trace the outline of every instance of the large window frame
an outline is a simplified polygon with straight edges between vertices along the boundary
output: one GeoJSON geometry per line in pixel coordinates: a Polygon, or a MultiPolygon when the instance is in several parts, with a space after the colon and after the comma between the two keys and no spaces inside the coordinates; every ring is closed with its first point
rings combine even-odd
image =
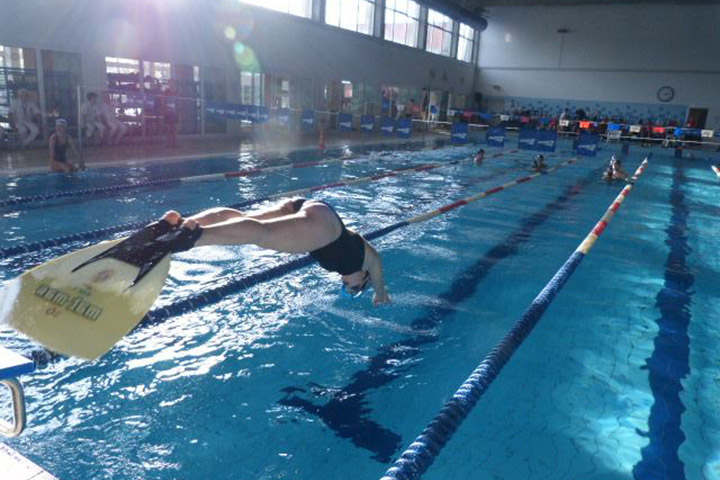
{"type": "Polygon", "coordinates": [[[240,2],[279,12],[288,14],[308,19],[312,18],[312,0],[239,0],[240,2]]]}
{"type": "Polygon", "coordinates": [[[454,21],[452,18],[432,9],[428,9],[426,51],[437,54],[449,57],[451,54],[454,21]]]}
{"type": "Polygon", "coordinates": [[[471,26],[463,23],[459,23],[458,47],[456,57],[456,59],[467,63],[472,63],[472,58],[475,40],[476,36],[475,31],[471,26]]]}
{"type": "Polygon", "coordinates": [[[325,9],[325,24],[367,35],[373,35],[376,4],[376,0],[326,0],[325,9]]]}
{"type": "Polygon", "coordinates": [[[417,48],[420,28],[420,22],[421,8],[420,4],[411,0],[386,0],[384,38],[385,40],[415,48],[417,48]]]}

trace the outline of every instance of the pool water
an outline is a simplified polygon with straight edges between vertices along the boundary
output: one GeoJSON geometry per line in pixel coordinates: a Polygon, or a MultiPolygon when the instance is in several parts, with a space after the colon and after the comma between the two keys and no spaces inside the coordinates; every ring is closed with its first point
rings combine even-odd
{"type": "MultiPolygon", "coordinates": [[[[217,303],[134,331],[104,357],[91,364],[72,359],[60,360],[24,379],[30,425],[22,437],[6,442],[61,479],[256,479],[379,478],[514,322],[606,210],[623,186],[598,180],[612,147],[606,146],[597,158],[588,158],[429,221],[397,230],[373,242],[383,258],[392,304],[374,309],[369,293],[355,301],[339,297],[339,279],[315,265],[231,295],[217,303]]],[[[705,161],[673,158],[658,149],[620,211],[536,328],[425,475],[426,479],[471,478],[720,479],[720,363],[718,357],[720,302],[717,179],[705,161]]],[[[116,196],[2,209],[0,247],[156,217],[169,209],[192,210],[365,175],[403,166],[467,158],[473,146],[428,151],[371,153],[365,161],[274,173],[236,180],[197,183],[125,193],[116,196]]],[[[528,174],[531,153],[520,152],[486,160],[482,167],[467,164],[325,191],[315,196],[332,204],[351,227],[365,233],[528,174]]],[[[176,256],[158,306],[167,305],[241,275],[262,271],[293,257],[248,247],[206,247],[176,256]]],[[[3,281],[14,277],[30,266],[86,244],[79,242],[0,261],[3,281]]],[[[20,351],[33,350],[33,344],[7,330],[1,330],[1,344],[20,351]]],[[[633,172],[646,153],[634,148],[624,163],[633,172]]],[[[142,172],[107,169],[97,176],[143,176],[142,172]]],[[[24,195],[38,194],[31,183],[14,188],[24,195]]],[[[170,176],[179,170],[166,163],[156,174],[170,176]]],[[[552,166],[572,156],[561,152],[547,161],[552,166]]]]}

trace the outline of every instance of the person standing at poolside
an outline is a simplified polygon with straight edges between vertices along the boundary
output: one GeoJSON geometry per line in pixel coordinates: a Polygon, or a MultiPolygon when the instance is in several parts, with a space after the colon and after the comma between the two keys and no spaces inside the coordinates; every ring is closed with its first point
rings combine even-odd
{"type": "Polygon", "coordinates": [[[51,136],[49,140],[50,158],[50,168],[51,172],[68,173],[81,169],[85,169],[85,165],[73,139],[67,133],[67,121],[64,119],[57,119],[55,123],[55,131],[51,136]],[[67,154],[68,146],[72,149],[79,161],[79,164],[74,164],[68,161],[67,154]]]}

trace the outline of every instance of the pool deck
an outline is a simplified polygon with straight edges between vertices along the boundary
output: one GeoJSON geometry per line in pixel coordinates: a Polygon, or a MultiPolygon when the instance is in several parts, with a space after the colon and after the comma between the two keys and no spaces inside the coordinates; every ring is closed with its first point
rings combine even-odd
{"type": "Polygon", "coordinates": [[[57,478],[6,445],[0,442],[0,471],[2,471],[2,480],[57,480],[57,478]]]}
{"type": "MultiPolygon", "coordinates": [[[[230,136],[206,137],[192,137],[178,138],[177,146],[167,147],[161,139],[154,143],[92,146],[83,148],[83,155],[87,168],[113,167],[140,163],[209,158],[244,153],[279,154],[302,148],[316,148],[318,144],[317,135],[263,135],[257,140],[242,139],[230,136]]],[[[25,150],[0,150],[0,176],[12,176],[36,173],[49,172],[47,148],[34,148],[25,150]]],[[[326,138],[325,144],[327,148],[361,144],[370,145],[408,142],[408,140],[375,134],[367,135],[356,132],[341,133],[337,132],[329,132],[326,138]]],[[[447,139],[447,135],[432,133],[417,132],[409,139],[413,141],[440,138],[447,139]]],[[[70,161],[77,162],[73,155],[69,153],[70,161]]]]}

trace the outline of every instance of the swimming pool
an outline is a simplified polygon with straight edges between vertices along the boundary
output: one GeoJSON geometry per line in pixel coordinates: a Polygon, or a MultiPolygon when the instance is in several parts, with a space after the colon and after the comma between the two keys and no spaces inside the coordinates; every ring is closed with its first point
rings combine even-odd
{"type": "MultiPolygon", "coordinates": [[[[379,478],[396,455],[409,444],[568,257],[622,188],[599,181],[608,146],[599,158],[589,158],[427,222],[401,228],[373,242],[383,256],[393,305],[374,309],[368,295],[356,301],[338,298],[338,280],[313,266],[228,296],[218,303],[138,329],[95,364],[63,359],[25,379],[30,425],[23,437],[6,442],[62,479],[291,478],[379,478]]],[[[712,235],[718,212],[716,179],[705,162],[675,159],[658,150],[620,212],[531,335],[423,478],[618,478],[720,479],[720,369],[715,351],[720,334],[719,236],[712,235]]],[[[372,155],[365,161],[224,181],[189,184],[76,202],[53,202],[41,208],[2,210],[3,246],[151,218],[170,208],[192,210],[401,167],[468,157],[472,147],[372,155]]],[[[527,174],[530,153],[516,153],[490,159],[480,168],[467,164],[320,192],[315,196],[333,204],[350,225],[365,233],[527,174]]],[[[216,247],[177,255],[158,306],[169,305],[200,290],[220,286],[232,276],[264,270],[291,258],[250,247],[216,247]]],[[[84,244],[79,242],[2,260],[2,280],[16,276],[28,266],[84,244]]],[[[10,332],[1,331],[2,344],[26,352],[33,347],[10,332]]],[[[624,164],[629,171],[640,163],[644,151],[634,149],[624,164]]],[[[571,157],[565,152],[549,159],[551,166],[571,157]]],[[[108,169],[102,175],[144,175],[108,169]]],[[[22,194],[34,194],[32,185],[23,186],[22,194]]]]}

